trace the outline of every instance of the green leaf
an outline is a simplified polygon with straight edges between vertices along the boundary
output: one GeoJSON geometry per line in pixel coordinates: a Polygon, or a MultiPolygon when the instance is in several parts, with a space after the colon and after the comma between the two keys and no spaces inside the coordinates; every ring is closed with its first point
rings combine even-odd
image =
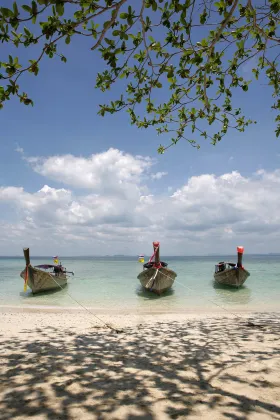
{"type": "Polygon", "coordinates": [[[37,14],[38,10],[37,4],[35,0],[32,0],[32,5],[31,10],[32,8],[32,14],[37,14]]]}
{"type": "Polygon", "coordinates": [[[13,9],[15,17],[16,15],[17,17],[19,13],[17,4],[15,1],[13,4],[13,9]]]}
{"type": "Polygon", "coordinates": [[[200,16],[200,23],[203,25],[206,21],[208,14],[207,15],[207,11],[205,8],[204,11],[200,16]]]}
{"type": "Polygon", "coordinates": [[[160,145],[158,148],[158,153],[160,154],[164,154],[165,150],[164,146],[160,145]]]}
{"type": "Polygon", "coordinates": [[[32,10],[30,6],[26,5],[23,5],[22,8],[29,13],[32,14],[32,10]]]}
{"type": "Polygon", "coordinates": [[[63,16],[64,12],[64,4],[62,3],[57,3],[56,6],[56,10],[59,16],[63,16]]]}
{"type": "Polygon", "coordinates": [[[168,79],[175,77],[174,76],[174,70],[172,69],[170,69],[167,74],[168,79]]]}
{"type": "Polygon", "coordinates": [[[13,11],[7,8],[1,7],[1,11],[3,15],[3,16],[8,17],[13,17],[14,15],[13,11]]]}

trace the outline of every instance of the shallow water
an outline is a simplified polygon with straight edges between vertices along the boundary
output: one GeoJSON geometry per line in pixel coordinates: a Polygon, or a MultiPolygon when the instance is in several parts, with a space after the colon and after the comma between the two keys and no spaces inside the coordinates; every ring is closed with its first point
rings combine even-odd
{"type": "MultiPolygon", "coordinates": [[[[178,276],[171,290],[159,297],[142,289],[136,277],[142,268],[142,264],[138,262],[136,257],[80,258],[63,258],[62,263],[70,271],[74,271],[75,275],[69,277],[68,286],[62,290],[37,295],[33,295],[30,291],[23,293],[23,280],[18,276],[25,264],[23,258],[0,258],[0,305],[17,306],[38,306],[79,307],[68,294],[87,307],[109,310],[148,311],[215,310],[220,306],[230,311],[245,310],[280,310],[279,300],[280,296],[280,256],[261,256],[247,255],[244,259],[244,265],[251,275],[239,290],[215,285],[213,281],[214,266],[220,258],[214,257],[163,257],[162,259],[168,262],[171,269],[177,272],[178,276]]],[[[32,258],[32,264],[52,263],[51,258],[32,258]]],[[[227,256],[222,258],[226,261],[235,261],[235,256],[227,256]]]]}

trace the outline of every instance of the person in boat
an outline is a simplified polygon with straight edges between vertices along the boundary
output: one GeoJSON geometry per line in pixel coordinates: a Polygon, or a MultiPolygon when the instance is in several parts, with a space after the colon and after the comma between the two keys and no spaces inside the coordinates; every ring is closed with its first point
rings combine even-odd
{"type": "Polygon", "coordinates": [[[219,262],[217,266],[217,272],[221,272],[225,271],[225,270],[227,267],[228,264],[228,268],[235,269],[237,268],[237,264],[236,263],[232,263],[226,262],[228,263],[223,262],[219,262]]]}
{"type": "Polygon", "coordinates": [[[61,265],[57,265],[59,266],[54,266],[54,271],[53,271],[55,274],[55,276],[59,276],[59,274],[63,273],[63,270],[61,265]]]}

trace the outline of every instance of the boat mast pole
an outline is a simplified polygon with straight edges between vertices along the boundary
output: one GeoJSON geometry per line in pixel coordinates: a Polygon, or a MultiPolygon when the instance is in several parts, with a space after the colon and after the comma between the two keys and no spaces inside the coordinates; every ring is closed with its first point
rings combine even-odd
{"type": "Polygon", "coordinates": [[[238,260],[237,265],[238,269],[240,267],[242,267],[242,261],[244,249],[242,246],[238,246],[237,248],[238,260]]]}
{"type": "Polygon", "coordinates": [[[155,264],[157,267],[160,263],[160,258],[159,249],[160,243],[158,242],[153,242],[153,246],[155,255],[155,264]]]}
{"type": "Polygon", "coordinates": [[[29,248],[24,248],[23,251],[26,264],[26,266],[29,266],[30,265],[30,261],[29,248]]]}
{"type": "Polygon", "coordinates": [[[25,274],[24,285],[24,292],[28,291],[27,290],[27,286],[29,275],[30,263],[30,259],[29,248],[24,248],[23,251],[26,264],[25,274]]]}

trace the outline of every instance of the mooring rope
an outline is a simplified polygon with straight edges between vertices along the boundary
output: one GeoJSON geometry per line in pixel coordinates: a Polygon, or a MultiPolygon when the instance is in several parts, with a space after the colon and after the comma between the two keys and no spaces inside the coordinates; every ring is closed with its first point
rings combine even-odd
{"type": "MultiPolygon", "coordinates": [[[[91,315],[95,318],[106,327],[117,333],[120,333],[124,331],[119,329],[118,329],[107,323],[100,318],[89,309],[72,296],[69,292],[66,291],[66,294],[76,303],[91,315]]],[[[205,296],[201,296],[207,301],[218,307],[228,313],[243,321],[245,319],[241,317],[241,316],[219,304],[205,296]]],[[[160,271],[161,274],[166,277],[170,279],[174,282],[176,282],[186,289],[192,292],[196,292],[197,291],[191,288],[192,287],[187,286],[175,279],[160,271]]],[[[160,269],[156,269],[156,271],[149,281],[148,280],[147,287],[151,281],[155,279],[160,269]]],[[[54,276],[51,275],[51,273],[47,273],[61,289],[62,290],[64,290],[62,286],[55,280],[54,276]]],[[[249,321],[247,321],[247,325],[249,326],[253,326],[260,327],[260,326],[249,321]]],[[[153,255],[150,260],[155,256],[153,255]]],[[[155,251],[156,252],[157,248],[155,251]]]]}
{"type": "MultiPolygon", "coordinates": [[[[156,269],[156,271],[147,283],[146,285],[147,289],[148,287],[150,288],[150,284],[152,281],[153,279],[154,281],[158,273],[159,269],[156,269]]],[[[152,288],[153,286],[153,285],[151,286],[152,288]]]]}
{"type": "MultiPolygon", "coordinates": [[[[244,318],[243,318],[239,315],[218,304],[214,301],[210,299],[205,296],[203,296],[203,298],[216,306],[232,315],[241,320],[244,321],[244,318]]],[[[187,286],[175,279],[174,279],[170,276],[169,276],[162,272],[160,272],[161,274],[179,284],[185,288],[193,292],[197,292],[195,290],[187,286]]],[[[250,326],[260,327],[261,329],[261,326],[253,323],[254,322],[248,321],[247,320],[247,325],[250,326]]]]}
{"type": "MultiPolygon", "coordinates": [[[[75,302],[90,314],[94,317],[100,322],[108,328],[118,333],[122,332],[123,331],[116,328],[115,328],[109,324],[108,324],[91,311],[81,303],[75,299],[71,294],[66,291],[66,294],[75,302]]],[[[62,286],[55,280],[54,276],[51,275],[51,273],[47,273],[61,289],[62,290],[64,290],[62,286]]]]}

